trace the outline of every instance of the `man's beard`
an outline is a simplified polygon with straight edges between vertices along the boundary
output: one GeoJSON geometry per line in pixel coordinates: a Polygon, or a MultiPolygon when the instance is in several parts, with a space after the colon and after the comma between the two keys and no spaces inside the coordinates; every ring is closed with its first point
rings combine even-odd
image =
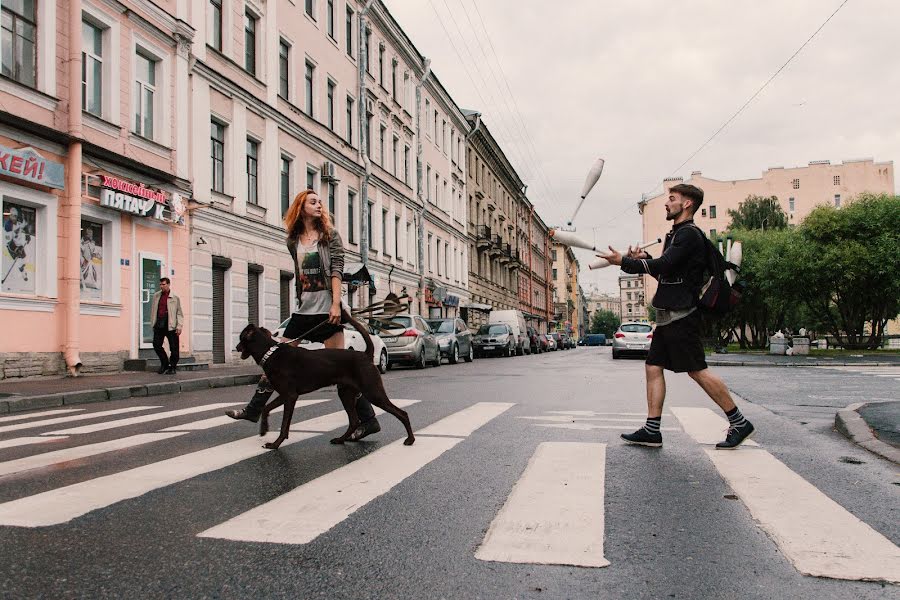
{"type": "Polygon", "coordinates": [[[666,219],[667,221],[671,220],[675,220],[680,214],[681,212],[680,210],[676,212],[667,210],[666,213],[666,219]]]}

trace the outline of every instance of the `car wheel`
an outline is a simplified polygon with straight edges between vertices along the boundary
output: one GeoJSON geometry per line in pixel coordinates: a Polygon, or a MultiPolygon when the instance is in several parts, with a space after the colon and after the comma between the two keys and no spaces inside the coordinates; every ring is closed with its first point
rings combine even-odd
{"type": "Polygon", "coordinates": [[[423,369],[427,366],[425,353],[425,349],[423,348],[421,353],[414,364],[416,369],[423,369]]]}
{"type": "Polygon", "coordinates": [[[511,357],[514,355],[514,351],[512,346],[510,345],[511,346],[507,346],[505,356],[507,357],[511,357]]]}
{"type": "Polygon", "coordinates": [[[431,364],[435,367],[439,367],[442,363],[442,359],[441,354],[439,349],[436,349],[435,356],[435,361],[431,364]]]}
{"type": "Polygon", "coordinates": [[[612,357],[614,360],[620,358],[619,353],[617,353],[614,349],[612,352],[612,357]]]}
{"type": "Polygon", "coordinates": [[[457,364],[459,361],[459,351],[458,346],[454,344],[452,347],[450,354],[449,359],[448,358],[450,364],[457,364]]]}
{"type": "Polygon", "coordinates": [[[470,363],[473,361],[474,357],[474,351],[470,343],[470,346],[468,354],[464,359],[465,361],[470,363]]]}
{"type": "Polygon", "coordinates": [[[383,349],[379,358],[378,369],[381,374],[385,374],[388,370],[389,366],[389,362],[387,352],[383,349]]]}

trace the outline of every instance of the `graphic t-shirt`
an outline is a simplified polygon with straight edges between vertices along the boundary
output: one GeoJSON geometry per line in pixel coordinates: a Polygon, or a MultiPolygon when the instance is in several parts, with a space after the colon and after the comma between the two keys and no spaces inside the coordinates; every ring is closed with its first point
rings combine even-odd
{"type": "Polygon", "coordinates": [[[298,242],[297,249],[297,257],[300,264],[300,279],[302,292],[301,305],[298,314],[328,314],[332,301],[332,295],[329,283],[329,279],[325,274],[320,255],[317,241],[306,247],[298,242]]]}

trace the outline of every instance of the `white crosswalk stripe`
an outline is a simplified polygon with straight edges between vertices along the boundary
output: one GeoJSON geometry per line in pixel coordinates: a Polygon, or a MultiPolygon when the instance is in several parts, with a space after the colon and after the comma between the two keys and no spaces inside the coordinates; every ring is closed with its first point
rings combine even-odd
{"type": "Polygon", "coordinates": [[[86,410],[82,408],[75,408],[73,409],[56,409],[52,410],[7,416],[0,417],[0,423],[9,423],[7,422],[26,420],[36,418],[42,418],[54,415],[68,414],[86,410]]]}
{"type": "Polygon", "coordinates": [[[145,415],[87,425],[44,433],[43,435],[65,435],[86,434],[160,420],[225,408],[244,403],[242,402],[235,402],[215,403],[145,415]]]}
{"type": "MultiPolygon", "coordinates": [[[[170,427],[160,430],[164,432],[171,431],[201,431],[235,423],[235,420],[227,416],[223,415],[170,427]]],[[[294,409],[298,409],[329,401],[326,399],[312,399],[310,400],[298,400],[294,409]]],[[[279,406],[269,414],[275,414],[283,411],[283,406],[279,406]]]]}
{"type": "Polygon", "coordinates": [[[834,366],[822,366],[818,368],[847,373],[851,373],[861,375],[867,375],[894,379],[900,382],[900,367],[890,366],[883,366],[879,367],[865,366],[838,365],[834,366]]]}
{"type": "Polygon", "coordinates": [[[0,433],[4,433],[8,431],[17,431],[43,427],[82,420],[88,420],[97,418],[161,408],[161,406],[136,406],[132,407],[87,413],[63,417],[59,417],[37,421],[33,421],[25,423],[19,423],[11,425],[0,426],[0,433]]]}
{"type": "Polygon", "coordinates": [[[0,440],[0,449],[23,446],[26,445],[39,444],[58,441],[67,439],[68,436],[45,437],[37,436],[31,436],[29,437],[12,438],[7,440],[0,440]]]}

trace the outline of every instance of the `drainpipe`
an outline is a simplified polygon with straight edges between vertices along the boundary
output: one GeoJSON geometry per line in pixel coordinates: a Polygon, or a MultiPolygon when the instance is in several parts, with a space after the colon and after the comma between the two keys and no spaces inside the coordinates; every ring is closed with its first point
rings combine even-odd
{"type": "Polygon", "coordinates": [[[81,56],[81,46],[76,42],[82,38],[82,0],[69,0],[69,24],[68,74],[69,99],[68,108],[68,134],[73,141],[69,143],[66,171],[66,185],[63,204],[64,240],[63,283],[61,296],[64,318],[64,340],[63,353],[69,377],[77,377],[82,366],[79,353],[80,341],[80,287],[81,279],[79,258],[80,254],[82,139],[81,56]]]}
{"type": "Polygon", "coordinates": [[[419,232],[417,248],[419,277],[419,314],[427,317],[425,307],[425,238],[426,234],[425,227],[426,204],[423,192],[422,142],[421,127],[421,91],[431,73],[430,67],[431,61],[425,57],[423,64],[424,73],[416,85],[416,165],[417,187],[417,198],[420,204],[419,209],[418,228],[419,232]]]}
{"type": "Polygon", "coordinates": [[[367,111],[366,78],[368,63],[368,48],[365,42],[367,25],[365,17],[374,0],[368,0],[359,15],[358,56],[359,127],[360,135],[359,153],[365,169],[360,192],[361,197],[359,210],[360,232],[360,249],[362,265],[367,266],[369,246],[368,215],[369,208],[368,195],[368,186],[371,173],[371,166],[368,147],[369,143],[366,119],[367,111]]]}

